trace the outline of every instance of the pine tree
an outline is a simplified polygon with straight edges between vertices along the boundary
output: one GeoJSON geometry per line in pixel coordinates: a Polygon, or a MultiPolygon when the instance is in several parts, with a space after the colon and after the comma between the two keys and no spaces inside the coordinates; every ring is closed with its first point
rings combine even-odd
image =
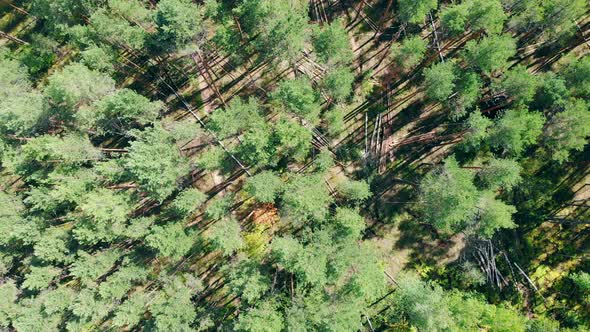
{"type": "Polygon", "coordinates": [[[424,76],[426,88],[426,93],[427,97],[435,101],[442,102],[446,100],[453,92],[455,88],[456,72],[456,67],[454,63],[450,62],[445,62],[436,64],[424,70],[424,76]]]}
{"type": "Polygon", "coordinates": [[[312,38],[314,49],[317,53],[319,59],[324,63],[331,65],[347,65],[353,61],[353,53],[351,49],[349,38],[343,21],[336,21],[315,30],[312,38]]]}
{"type": "Polygon", "coordinates": [[[399,9],[398,16],[401,21],[405,23],[409,23],[418,24],[423,23],[425,17],[431,10],[436,9],[437,5],[437,0],[402,0],[398,2],[399,9]]]}
{"type": "Polygon", "coordinates": [[[497,71],[504,70],[508,65],[508,59],[512,57],[516,54],[516,42],[510,35],[504,35],[490,36],[477,41],[472,40],[467,43],[465,47],[465,52],[464,56],[467,63],[471,66],[477,68],[487,75],[490,75],[497,71]]]}
{"type": "Polygon", "coordinates": [[[253,196],[256,201],[263,203],[270,203],[274,202],[282,190],[283,184],[282,180],[276,175],[268,171],[264,171],[248,179],[245,185],[244,189],[249,195],[253,196]]]}
{"type": "Polygon", "coordinates": [[[466,225],[468,221],[472,220],[475,216],[477,211],[476,204],[479,198],[477,189],[473,183],[474,174],[469,170],[460,168],[457,162],[453,157],[449,157],[445,161],[443,166],[427,174],[423,179],[420,185],[420,194],[421,208],[427,222],[431,223],[439,230],[445,233],[450,233],[462,230],[466,225]]]}
{"type": "Polygon", "coordinates": [[[423,59],[427,50],[427,41],[423,39],[419,36],[415,36],[403,40],[401,44],[394,44],[391,49],[390,57],[395,61],[397,65],[401,67],[405,70],[409,70],[419,64],[423,59]]]}
{"type": "Polygon", "coordinates": [[[560,163],[566,161],[569,157],[571,151],[582,151],[587,143],[587,139],[590,134],[590,111],[586,102],[580,99],[574,99],[567,103],[564,110],[554,115],[548,122],[543,136],[544,144],[552,155],[552,159],[560,163]]]}
{"type": "Polygon", "coordinates": [[[147,192],[152,198],[161,202],[169,196],[176,190],[178,178],[184,175],[188,172],[188,164],[186,159],[182,156],[177,148],[170,148],[170,146],[175,144],[173,137],[163,128],[159,124],[142,132],[135,132],[136,140],[130,143],[129,153],[125,161],[125,167],[130,174],[139,184],[141,189],[147,192]]]}
{"type": "Polygon", "coordinates": [[[243,240],[241,234],[241,228],[238,222],[233,218],[225,218],[215,222],[211,227],[210,225],[208,237],[215,248],[221,250],[224,256],[228,256],[232,254],[243,247],[243,240]]]}
{"type": "Polygon", "coordinates": [[[489,140],[491,145],[506,154],[513,155],[518,155],[523,152],[525,148],[535,143],[541,134],[545,120],[542,114],[530,112],[525,109],[512,109],[505,112],[496,122],[494,126],[490,131],[490,135],[489,140]]]}

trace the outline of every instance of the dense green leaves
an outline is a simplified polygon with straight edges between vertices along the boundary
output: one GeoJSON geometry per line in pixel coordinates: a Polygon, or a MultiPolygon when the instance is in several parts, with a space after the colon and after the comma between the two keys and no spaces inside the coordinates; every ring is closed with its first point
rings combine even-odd
{"type": "Polygon", "coordinates": [[[129,89],[122,89],[111,95],[105,97],[96,102],[93,107],[85,108],[77,115],[85,124],[91,128],[95,128],[102,132],[126,134],[126,131],[138,125],[146,125],[154,122],[163,106],[162,102],[151,102],[146,98],[129,89]]]}
{"type": "Polygon", "coordinates": [[[281,191],[283,184],[282,180],[277,176],[271,172],[264,171],[248,179],[248,180],[245,186],[245,191],[249,194],[253,196],[256,201],[264,203],[272,203],[276,199],[278,195],[281,191]]]}
{"type": "Polygon", "coordinates": [[[259,105],[256,99],[251,98],[247,102],[239,98],[234,98],[226,108],[217,110],[211,114],[208,126],[221,138],[225,138],[259,126],[264,121],[260,114],[259,105]]]}
{"type": "Polygon", "coordinates": [[[225,218],[215,222],[210,228],[208,236],[214,247],[222,251],[223,255],[228,256],[232,254],[243,247],[243,240],[241,234],[241,228],[239,223],[233,218],[225,218]]]}
{"type": "Polygon", "coordinates": [[[525,109],[512,109],[505,112],[501,118],[499,119],[491,130],[490,137],[490,144],[494,147],[500,149],[503,153],[508,154],[518,155],[528,146],[535,143],[542,131],[545,120],[542,114],[530,112],[525,109]]]}
{"type": "Polygon", "coordinates": [[[402,0],[398,2],[399,10],[398,16],[402,22],[418,24],[423,23],[426,16],[431,10],[436,9],[437,5],[437,0],[402,0]]]}
{"type": "Polygon", "coordinates": [[[325,63],[331,65],[345,65],[352,62],[353,56],[348,35],[346,30],[342,21],[337,21],[316,30],[313,36],[313,43],[314,49],[317,53],[320,60],[325,63]]]}
{"type": "Polygon", "coordinates": [[[554,160],[562,162],[568,159],[571,150],[581,151],[587,143],[587,139],[590,134],[590,111],[586,102],[579,99],[568,102],[565,106],[564,111],[555,114],[549,121],[545,129],[545,144],[551,153],[554,160]]]}
{"type": "Polygon", "coordinates": [[[484,38],[478,42],[474,41],[469,41],[465,47],[465,58],[468,64],[479,69],[485,74],[490,75],[496,71],[505,69],[508,65],[508,59],[516,54],[516,42],[510,35],[499,35],[484,38]]]}
{"type": "Polygon", "coordinates": [[[44,91],[49,100],[50,105],[61,119],[70,116],[75,107],[88,104],[114,92],[115,88],[115,82],[109,77],[101,73],[89,69],[85,66],[81,64],[76,63],[67,66],[51,75],[48,79],[48,83],[44,91]]]}
{"type": "Polygon", "coordinates": [[[305,219],[321,220],[325,220],[328,210],[328,205],[332,202],[333,198],[329,194],[323,179],[318,175],[314,176],[299,176],[290,181],[285,187],[282,197],[284,210],[287,215],[298,220],[307,220],[305,219]]]}
{"type": "Polygon", "coordinates": [[[313,123],[316,122],[319,115],[320,108],[317,102],[317,96],[313,89],[309,80],[304,78],[300,78],[296,79],[283,81],[273,93],[272,97],[279,102],[283,110],[297,115],[313,123]]]}
{"type": "Polygon", "coordinates": [[[419,64],[423,59],[427,49],[427,41],[418,36],[415,36],[410,38],[405,39],[399,44],[395,44],[392,47],[390,56],[393,58],[397,65],[405,69],[409,69],[419,64]]]}
{"type": "Polygon", "coordinates": [[[588,286],[587,262],[579,255],[585,241],[583,203],[584,152],[589,134],[588,87],[589,58],[583,54],[585,0],[474,0],[454,1],[414,0],[344,3],[342,8],[305,0],[219,0],[105,1],[35,0],[4,7],[1,25],[9,36],[0,55],[0,329],[20,331],[87,330],[201,331],[217,329],[243,331],[338,331],[391,330],[448,331],[550,331],[578,329],[587,324],[588,286]],[[531,293],[521,286],[529,284],[526,273],[540,288],[531,293]],[[541,296],[545,299],[542,315],[536,304],[541,296]],[[416,268],[420,278],[406,271],[416,268]]]}
{"type": "Polygon", "coordinates": [[[131,143],[129,149],[129,154],[125,161],[125,166],[133,178],[140,184],[140,188],[149,193],[152,198],[161,201],[171,195],[176,188],[178,178],[184,175],[188,170],[188,163],[177,148],[170,148],[171,144],[173,147],[175,143],[174,137],[159,125],[136,134],[136,140],[131,143]]]}
{"type": "Polygon", "coordinates": [[[299,56],[310,34],[310,29],[307,24],[308,2],[299,0],[289,1],[257,0],[244,0],[234,11],[242,16],[244,29],[252,36],[257,36],[253,43],[257,51],[261,53],[263,57],[267,59],[292,60],[299,56]]]}
{"type": "Polygon", "coordinates": [[[456,70],[455,64],[451,62],[445,62],[436,64],[424,70],[424,74],[426,89],[426,95],[433,100],[441,102],[446,100],[453,92],[455,88],[456,70]]]}
{"type": "Polygon", "coordinates": [[[448,158],[445,162],[443,166],[426,175],[420,185],[420,194],[422,210],[427,221],[431,223],[438,229],[444,232],[455,232],[465,228],[467,222],[473,218],[477,211],[475,206],[478,200],[478,194],[477,189],[473,183],[474,174],[469,170],[465,169],[461,169],[457,162],[454,158],[448,158]]]}
{"type": "Polygon", "coordinates": [[[477,175],[479,180],[483,186],[494,191],[500,188],[507,190],[509,190],[521,182],[521,178],[520,173],[522,168],[516,160],[512,159],[492,159],[484,165],[477,175]]]}
{"type": "Polygon", "coordinates": [[[57,268],[50,266],[31,266],[31,271],[25,276],[25,280],[22,285],[22,288],[35,291],[41,290],[47,288],[52,281],[60,274],[61,270],[57,268]]]}
{"type": "Polygon", "coordinates": [[[526,67],[518,65],[505,73],[505,77],[499,83],[495,85],[496,89],[505,93],[519,103],[527,104],[531,102],[538,86],[538,78],[527,71],[526,67]]]}
{"type": "Polygon", "coordinates": [[[27,76],[26,69],[20,65],[17,61],[9,59],[3,55],[2,49],[0,47],[0,135],[10,134],[23,135],[27,135],[34,131],[35,126],[42,120],[44,111],[44,103],[41,94],[32,88],[27,76]]]}
{"type": "Polygon", "coordinates": [[[155,35],[156,46],[165,50],[169,50],[177,48],[184,48],[190,42],[194,40],[202,30],[202,20],[200,8],[188,0],[163,0],[158,2],[157,9],[154,15],[154,21],[157,27],[157,32],[155,35]]]}
{"type": "Polygon", "coordinates": [[[186,234],[183,224],[178,222],[161,225],[163,226],[157,225],[152,228],[150,234],[145,237],[146,244],[157,251],[158,255],[178,259],[188,252],[194,243],[194,241],[192,237],[186,234]]]}

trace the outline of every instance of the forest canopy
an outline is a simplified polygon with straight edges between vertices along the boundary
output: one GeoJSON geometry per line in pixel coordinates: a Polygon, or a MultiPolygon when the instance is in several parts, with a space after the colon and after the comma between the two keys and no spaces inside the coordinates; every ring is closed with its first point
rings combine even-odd
{"type": "Polygon", "coordinates": [[[590,18],[585,0],[361,0],[357,1],[307,0],[15,0],[0,2],[0,330],[13,331],[425,331],[512,331],[521,332],[590,331],[590,168],[590,18]]]}

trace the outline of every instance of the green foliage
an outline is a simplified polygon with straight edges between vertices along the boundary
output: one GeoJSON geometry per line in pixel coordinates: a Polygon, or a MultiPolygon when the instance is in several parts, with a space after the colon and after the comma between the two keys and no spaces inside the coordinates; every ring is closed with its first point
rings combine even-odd
{"type": "Polygon", "coordinates": [[[18,289],[15,284],[14,280],[6,279],[0,286],[0,298],[4,299],[0,303],[0,327],[8,328],[11,319],[16,315],[18,308],[15,304],[18,294],[18,289]]]}
{"type": "Polygon", "coordinates": [[[352,62],[354,56],[352,52],[348,35],[343,21],[336,21],[324,26],[320,29],[314,30],[313,41],[314,49],[317,53],[319,59],[324,63],[331,65],[346,65],[352,62]]]}
{"type": "Polygon", "coordinates": [[[251,37],[257,36],[253,43],[256,50],[261,53],[263,58],[273,60],[277,59],[282,60],[286,59],[292,61],[299,57],[309,37],[310,29],[307,24],[308,18],[308,1],[289,1],[257,0],[244,0],[235,11],[242,18],[244,30],[249,33],[251,37]]]}
{"type": "Polygon", "coordinates": [[[229,266],[227,273],[229,281],[229,286],[233,293],[241,297],[239,298],[247,303],[254,303],[269,289],[271,282],[270,278],[262,272],[258,263],[248,259],[243,259],[238,262],[229,266]]]}
{"type": "Polygon", "coordinates": [[[574,283],[580,292],[584,294],[590,294],[590,274],[585,272],[580,272],[576,273],[573,273],[570,277],[570,278],[574,283]]]}
{"type": "Polygon", "coordinates": [[[44,24],[56,32],[63,33],[66,31],[67,27],[78,23],[82,23],[82,18],[98,5],[93,1],[85,0],[81,1],[75,0],[34,0],[31,5],[31,10],[32,14],[44,20],[44,24]]]}
{"type": "Polygon", "coordinates": [[[503,10],[501,1],[497,0],[490,1],[480,0],[471,0],[446,7],[441,14],[442,25],[449,31],[451,35],[457,35],[463,32],[469,28],[474,31],[485,30],[488,35],[499,34],[502,30],[503,24],[507,17],[503,10]]]}
{"type": "Polygon", "coordinates": [[[560,327],[559,322],[543,317],[539,317],[528,322],[526,329],[527,332],[560,332],[560,327]]]}
{"type": "Polygon", "coordinates": [[[133,24],[122,16],[114,15],[110,9],[102,8],[93,13],[90,17],[88,26],[89,34],[99,40],[108,40],[114,43],[120,44],[135,49],[139,49],[143,48],[148,34],[145,28],[139,25],[133,24]]]}
{"type": "Polygon", "coordinates": [[[540,5],[540,15],[538,16],[539,20],[531,22],[534,24],[545,30],[544,32],[549,38],[553,38],[557,37],[566,38],[571,35],[576,28],[575,19],[580,17],[582,13],[586,12],[588,8],[588,2],[581,0],[575,0],[571,1],[563,0],[553,0],[551,1],[541,1],[537,3],[540,5]]]}
{"type": "Polygon", "coordinates": [[[61,270],[52,266],[31,266],[30,272],[25,276],[25,280],[22,285],[22,288],[30,290],[37,291],[47,288],[52,281],[60,274],[61,270]]]}
{"type": "Polygon", "coordinates": [[[221,169],[226,156],[226,152],[222,148],[218,146],[211,146],[207,149],[199,156],[197,158],[196,164],[201,168],[207,171],[213,171],[221,169]]]}
{"type": "Polygon", "coordinates": [[[225,218],[215,222],[210,227],[208,236],[214,247],[222,251],[223,255],[228,256],[232,254],[243,247],[243,240],[241,236],[241,228],[239,223],[233,218],[225,218]]]}
{"type": "Polygon", "coordinates": [[[115,90],[115,82],[109,77],[97,71],[91,70],[79,63],[75,63],[66,66],[62,69],[53,73],[48,79],[48,83],[44,90],[44,94],[48,98],[50,106],[54,109],[54,113],[61,118],[68,119],[72,114],[74,108],[83,105],[87,105],[107,95],[112,94],[115,90]]]}
{"type": "MultiPolygon", "coordinates": [[[[8,246],[14,242],[21,240],[21,231],[28,231],[26,225],[31,223],[24,219],[21,215],[25,212],[25,207],[19,198],[19,197],[0,191],[0,206],[3,206],[0,222],[0,245],[8,246]]],[[[34,232],[25,232],[24,236],[25,238],[35,236],[34,232]]]]}
{"type": "Polygon", "coordinates": [[[237,322],[234,327],[236,331],[263,332],[279,332],[283,330],[284,324],[284,320],[281,314],[277,311],[277,307],[275,303],[267,301],[264,301],[255,307],[243,312],[239,317],[237,322]]]}
{"type": "Polygon", "coordinates": [[[524,66],[519,65],[506,72],[502,80],[498,83],[493,85],[495,90],[505,92],[509,97],[513,98],[516,102],[521,103],[526,105],[532,101],[539,83],[537,76],[531,74],[524,66]]]}
{"type": "Polygon", "coordinates": [[[315,172],[316,171],[319,173],[327,172],[329,169],[333,167],[335,163],[334,160],[333,155],[331,151],[327,149],[322,149],[317,155],[315,159],[313,160],[315,172]]]}
{"type": "Polygon", "coordinates": [[[146,293],[136,292],[131,295],[127,300],[117,307],[114,317],[112,320],[114,326],[119,328],[126,327],[130,328],[135,326],[142,321],[146,308],[149,298],[146,293]]]}
{"type": "Polygon", "coordinates": [[[157,225],[152,227],[149,235],[146,236],[145,240],[147,245],[151,248],[157,251],[159,256],[168,257],[175,259],[179,259],[189,251],[194,243],[194,240],[191,236],[187,235],[183,224],[179,222],[175,222],[171,223],[168,223],[164,225],[157,225]]]}
{"type": "Polygon", "coordinates": [[[107,273],[121,256],[121,252],[117,250],[107,250],[109,251],[98,252],[97,254],[93,255],[83,251],[78,252],[76,261],[72,265],[70,269],[71,274],[77,278],[80,279],[83,284],[90,285],[98,278],[107,273]]]}
{"type": "Polygon", "coordinates": [[[541,77],[541,84],[535,96],[534,100],[533,107],[539,109],[554,109],[564,106],[570,94],[566,86],[565,80],[559,77],[552,72],[548,72],[541,77]]]}
{"type": "Polygon", "coordinates": [[[475,31],[484,30],[489,34],[498,34],[502,32],[504,22],[507,18],[507,16],[504,12],[501,0],[473,0],[470,4],[468,20],[471,29],[475,31]]]}
{"type": "Polygon", "coordinates": [[[200,207],[207,199],[207,195],[195,188],[189,188],[181,192],[174,200],[171,204],[173,211],[180,216],[187,216],[194,211],[200,207]]]}
{"type": "MultiPolygon", "coordinates": [[[[351,251],[344,260],[348,261],[347,269],[341,274],[340,279],[346,279],[346,283],[343,288],[344,292],[352,292],[352,301],[360,300],[362,303],[353,304],[353,308],[357,310],[364,306],[368,306],[382,296],[386,294],[387,287],[385,274],[382,261],[378,253],[378,249],[372,244],[366,242],[360,245],[349,245],[347,249],[351,251]]],[[[357,322],[360,314],[355,314],[357,322]]],[[[338,260],[339,256],[334,261],[338,260]]],[[[332,262],[333,266],[336,263],[332,262]]]]}
{"type": "Polygon", "coordinates": [[[431,99],[440,102],[445,101],[453,92],[455,88],[456,72],[456,67],[454,63],[450,62],[445,62],[443,63],[438,63],[424,70],[424,76],[426,88],[426,95],[431,99]]]}
{"type": "Polygon", "coordinates": [[[263,203],[270,203],[274,202],[282,190],[283,185],[283,181],[276,175],[269,171],[264,171],[248,179],[245,185],[244,189],[249,195],[253,196],[256,201],[263,203]]]}
{"type": "Polygon", "coordinates": [[[526,319],[515,311],[498,305],[490,305],[467,293],[456,292],[446,292],[438,285],[421,281],[417,276],[407,273],[397,277],[399,288],[394,294],[394,301],[395,305],[394,318],[399,321],[405,318],[410,325],[423,331],[439,331],[443,330],[460,331],[472,331],[484,329],[491,331],[525,331],[526,319]]]}
{"type": "Polygon", "coordinates": [[[364,230],[366,226],[364,218],[355,210],[348,208],[342,208],[340,207],[336,209],[336,212],[333,218],[338,228],[344,236],[349,237],[354,239],[358,239],[364,230]]]}
{"type": "Polygon", "coordinates": [[[57,170],[52,172],[47,176],[45,186],[34,187],[27,193],[27,197],[23,200],[26,204],[30,211],[41,213],[54,214],[66,211],[83,202],[86,198],[89,191],[94,187],[96,178],[94,174],[87,169],[82,168],[73,171],[67,170],[57,170]]]}
{"type": "Polygon", "coordinates": [[[250,166],[257,166],[261,167],[269,164],[273,162],[272,158],[274,153],[272,138],[273,133],[270,126],[264,123],[247,131],[242,137],[241,142],[235,150],[235,152],[240,160],[242,162],[250,166]]]}
{"type": "Polygon", "coordinates": [[[111,48],[107,46],[98,46],[94,45],[87,48],[81,52],[81,63],[90,69],[104,73],[111,74],[114,70],[114,64],[116,61],[116,56],[115,51],[111,48]]]}
{"type": "Polygon", "coordinates": [[[401,44],[395,44],[391,49],[390,57],[396,62],[396,64],[406,70],[414,67],[420,63],[423,59],[427,50],[427,41],[423,39],[419,36],[415,36],[403,40],[401,44]]]}
{"type": "Polygon", "coordinates": [[[563,73],[566,83],[571,92],[573,96],[581,98],[590,98],[590,56],[585,56],[580,59],[577,59],[571,62],[565,69],[563,73]]]}
{"type": "Polygon", "coordinates": [[[24,49],[20,56],[20,60],[25,66],[31,76],[36,78],[48,70],[53,65],[56,60],[57,56],[55,52],[59,46],[59,43],[51,38],[38,34],[33,34],[31,37],[32,41],[30,45],[24,49]]]}
{"type": "Polygon", "coordinates": [[[328,73],[323,79],[321,83],[324,89],[328,96],[337,102],[343,101],[349,97],[352,92],[352,85],[354,81],[354,75],[349,69],[345,67],[341,67],[333,70],[328,73]]]}
{"type": "Polygon", "coordinates": [[[317,175],[313,176],[298,176],[294,178],[286,184],[284,192],[282,196],[283,204],[283,211],[292,217],[301,220],[312,219],[320,221],[325,219],[328,211],[328,206],[333,200],[327,190],[326,186],[322,177],[317,175]]]}
{"type": "Polygon", "coordinates": [[[521,182],[521,177],[520,175],[522,168],[516,160],[512,159],[496,159],[494,158],[484,165],[477,175],[479,181],[482,185],[484,187],[491,190],[496,190],[501,188],[506,190],[510,190],[521,182]]]}
{"type": "Polygon", "coordinates": [[[111,242],[117,237],[117,233],[123,229],[127,216],[131,211],[129,204],[123,195],[119,194],[107,189],[102,188],[86,194],[79,207],[83,218],[74,229],[74,234],[76,238],[81,244],[90,245],[94,245],[102,241],[107,242],[111,242]]]}
{"type": "Polygon", "coordinates": [[[92,144],[86,135],[75,134],[67,134],[63,137],[48,135],[39,136],[30,140],[23,147],[19,157],[22,159],[23,164],[35,161],[40,162],[47,162],[51,163],[58,162],[69,165],[80,165],[86,163],[90,160],[97,160],[100,156],[100,152],[92,144]]]}
{"type": "Polygon", "coordinates": [[[437,5],[437,0],[400,0],[398,3],[399,9],[398,16],[401,21],[405,23],[409,23],[418,24],[423,23],[425,17],[431,10],[436,9],[437,5]]]}
{"type": "Polygon", "coordinates": [[[93,106],[82,110],[76,116],[80,118],[83,123],[93,129],[97,129],[99,133],[114,133],[125,134],[127,130],[140,125],[150,124],[154,122],[163,106],[162,102],[153,102],[131,90],[127,89],[122,89],[111,95],[105,97],[96,102],[93,106]]]}
{"type": "Polygon", "coordinates": [[[421,331],[437,331],[451,328],[452,324],[452,314],[447,305],[443,290],[438,285],[422,282],[417,276],[409,274],[403,274],[397,278],[398,287],[394,295],[394,301],[396,309],[402,317],[405,317],[411,325],[417,328],[421,331]]]}
{"type": "Polygon", "coordinates": [[[206,208],[205,213],[206,218],[212,220],[220,219],[230,214],[233,203],[233,195],[228,195],[228,196],[217,198],[213,200],[210,205],[206,208]]]}
{"type": "Polygon", "coordinates": [[[154,19],[157,29],[155,36],[155,42],[157,47],[167,50],[182,49],[190,42],[194,40],[201,32],[203,28],[202,15],[200,8],[189,0],[163,0],[158,2],[157,8],[154,14],[154,19]]]}
{"type": "Polygon", "coordinates": [[[17,61],[5,57],[0,47],[0,135],[8,134],[25,135],[30,134],[41,119],[43,118],[44,106],[42,95],[33,88],[27,77],[26,69],[20,65],[17,61]]]}
{"type": "Polygon", "coordinates": [[[314,91],[309,80],[305,78],[300,78],[296,79],[282,81],[277,88],[272,94],[272,98],[278,101],[284,111],[293,113],[313,123],[317,122],[320,110],[320,106],[318,105],[316,93],[314,91]]]}
{"type": "Polygon", "coordinates": [[[155,298],[150,302],[149,309],[152,315],[152,321],[150,322],[147,329],[159,331],[192,331],[190,325],[196,317],[196,313],[191,300],[193,294],[193,290],[185,285],[179,278],[175,278],[165,286],[162,290],[156,294],[155,298]]]}
{"type": "Polygon", "coordinates": [[[70,250],[68,249],[69,233],[67,230],[59,227],[53,227],[46,230],[45,231],[37,242],[34,247],[34,256],[44,262],[53,263],[51,262],[60,263],[65,263],[70,261],[71,257],[69,257],[70,250]]]}
{"type": "Polygon", "coordinates": [[[451,36],[455,36],[465,32],[469,18],[468,17],[471,2],[462,2],[462,3],[444,7],[440,13],[441,23],[443,27],[451,36]]]}
{"type": "Polygon", "coordinates": [[[511,36],[504,34],[506,35],[490,36],[478,41],[468,41],[465,47],[465,59],[468,64],[479,69],[486,75],[490,75],[499,70],[504,70],[508,65],[508,59],[512,57],[516,54],[516,42],[511,36]]]}
{"type": "Polygon", "coordinates": [[[170,134],[159,125],[144,131],[136,133],[136,140],[130,143],[129,153],[125,161],[125,166],[131,175],[139,184],[141,189],[147,192],[152,198],[161,202],[169,196],[170,196],[177,186],[177,179],[188,172],[188,165],[187,161],[176,148],[169,148],[176,143],[170,134]]]}
{"type": "Polygon", "coordinates": [[[108,222],[117,223],[121,223],[125,221],[131,209],[124,196],[108,189],[101,188],[87,194],[80,205],[80,209],[83,215],[91,219],[97,223],[104,223],[108,222]]]}
{"type": "Polygon", "coordinates": [[[571,150],[582,151],[587,143],[587,138],[590,134],[590,111],[586,102],[580,99],[575,99],[567,103],[563,112],[556,113],[549,121],[545,129],[544,142],[551,154],[553,159],[561,163],[568,159],[571,150]]]}
{"type": "Polygon", "coordinates": [[[477,189],[473,183],[473,179],[474,175],[468,170],[460,168],[454,157],[450,157],[445,160],[444,165],[429,173],[424,177],[420,185],[420,193],[421,209],[425,217],[427,222],[431,223],[439,230],[446,233],[456,232],[465,228],[467,221],[471,220],[476,214],[476,204],[478,200],[478,194],[477,189]]]}
{"type": "Polygon", "coordinates": [[[134,265],[127,265],[122,267],[117,271],[108,276],[106,280],[99,285],[99,293],[102,299],[119,300],[124,297],[133,286],[136,283],[142,282],[146,280],[148,275],[148,271],[142,267],[134,265]]]}
{"type": "Polygon", "coordinates": [[[234,98],[229,103],[227,108],[217,110],[210,115],[210,121],[207,126],[212,130],[222,139],[235,135],[256,127],[265,121],[260,114],[260,107],[258,101],[251,97],[246,103],[240,98],[234,98]]]}
{"type": "Polygon", "coordinates": [[[489,138],[491,146],[500,149],[504,154],[517,155],[523,152],[526,147],[535,143],[541,134],[545,120],[542,114],[530,112],[525,109],[511,109],[504,113],[491,129],[489,138]]]}
{"type": "Polygon", "coordinates": [[[277,154],[286,158],[290,157],[297,161],[303,161],[307,156],[311,148],[312,136],[311,130],[291,119],[282,116],[275,125],[274,132],[274,140],[276,143],[277,154]]]}
{"type": "Polygon", "coordinates": [[[469,108],[476,104],[480,97],[483,84],[480,79],[479,75],[471,72],[468,72],[461,75],[456,83],[457,94],[451,101],[451,110],[450,119],[456,120],[464,116],[469,108]]]}
{"type": "Polygon", "coordinates": [[[80,328],[80,325],[86,325],[86,323],[95,322],[102,319],[107,316],[111,308],[110,304],[100,299],[92,288],[85,288],[80,291],[76,297],[70,309],[73,314],[78,318],[78,320],[72,319],[68,321],[68,330],[80,328]]]}
{"type": "Polygon", "coordinates": [[[367,199],[372,195],[369,184],[365,181],[346,180],[339,183],[336,188],[337,192],[346,199],[357,203],[361,203],[367,199]]]}
{"type": "Polygon", "coordinates": [[[508,229],[517,227],[512,220],[512,214],[516,213],[516,208],[514,206],[508,205],[494,198],[494,192],[484,192],[479,199],[477,204],[478,212],[478,220],[474,231],[479,235],[485,238],[491,238],[498,229],[506,228],[508,229]]]}
{"type": "Polygon", "coordinates": [[[333,137],[337,137],[341,132],[345,130],[346,126],[344,119],[347,111],[347,108],[343,106],[338,105],[328,111],[324,115],[324,119],[327,129],[327,134],[333,137]]]}

